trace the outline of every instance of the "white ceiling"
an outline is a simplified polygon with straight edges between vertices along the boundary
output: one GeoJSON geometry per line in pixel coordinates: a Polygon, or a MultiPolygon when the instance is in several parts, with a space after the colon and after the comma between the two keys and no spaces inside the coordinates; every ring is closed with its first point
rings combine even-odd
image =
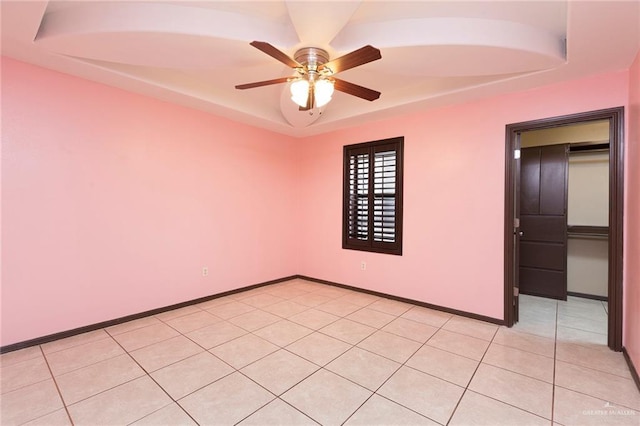
{"type": "Polygon", "coordinates": [[[392,116],[596,74],[629,68],[640,45],[640,1],[369,1],[117,1],[2,1],[2,55],[208,112],[289,135],[306,136],[392,116]],[[338,92],[322,111],[301,112],[289,98],[287,83],[239,91],[234,85],[293,75],[293,70],[249,45],[252,40],[266,41],[291,56],[301,47],[323,47],[333,59],[368,44],[381,49],[382,59],[338,74],[341,79],[382,92],[379,100],[371,102],[338,92]]]}

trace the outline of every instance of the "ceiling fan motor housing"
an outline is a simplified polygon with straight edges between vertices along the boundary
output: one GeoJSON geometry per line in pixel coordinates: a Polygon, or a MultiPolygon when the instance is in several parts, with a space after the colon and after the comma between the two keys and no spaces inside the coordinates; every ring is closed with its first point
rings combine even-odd
{"type": "Polygon", "coordinates": [[[306,69],[311,72],[317,72],[317,68],[321,65],[326,64],[329,60],[329,54],[324,50],[319,48],[309,47],[300,49],[295,53],[294,57],[297,62],[305,66],[306,69]]]}

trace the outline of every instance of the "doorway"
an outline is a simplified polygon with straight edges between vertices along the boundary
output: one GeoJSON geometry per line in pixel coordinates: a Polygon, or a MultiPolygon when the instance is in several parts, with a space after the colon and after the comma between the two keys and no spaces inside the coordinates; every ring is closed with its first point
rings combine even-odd
{"type": "MultiPolygon", "coordinates": [[[[516,192],[522,174],[521,156],[522,133],[546,129],[551,129],[576,124],[587,124],[603,120],[609,123],[609,147],[608,236],[607,306],[608,314],[607,335],[608,347],[619,352],[622,348],[622,265],[623,231],[623,178],[624,174],[623,151],[623,125],[624,109],[621,107],[565,116],[506,125],[505,187],[505,222],[504,235],[505,239],[504,270],[505,275],[504,312],[506,325],[511,326],[518,321],[519,313],[520,282],[521,228],[520,204],[516,192]]],[[[566,226],[563,232],[567,233],[566,226]]]]}

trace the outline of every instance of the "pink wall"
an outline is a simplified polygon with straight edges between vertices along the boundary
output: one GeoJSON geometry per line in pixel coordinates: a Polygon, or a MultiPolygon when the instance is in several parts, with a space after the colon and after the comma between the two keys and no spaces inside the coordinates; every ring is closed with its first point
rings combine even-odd
{"type": "Polygon", "coordinates": [[[628,101],[628,72],[619,72],[585,79],[397,118],[303,140],[301,152],[301,216],[305,218],[299,273],[496,318],[503,319],[503,227],[505,124],[625,105],[628,101]],[[395,136],[405,136],[404,248],[402,257],[341,249],[341,225],[342,145],[375,140],[395,136]],[[364,260],[368,268],[362,272],[359,264],[364,260]]]}
{"type": "Polygon", "coordinates": [[[625,232],[626,236],[625,255],[625,268],[624,275],[625,279],[624,294],[625,309],[623,343],[634,364],[636,370],[640,371],[640,224],[638,220],[640,216],[640,53],[639,51],[629,72],[629,106],[627,114],[628,131],[627,144],[626,209],[625,232]]]}
{"type": "MultiPolygon", "coordinates": [[[[502,319],[503,274],[504,132],[505,124],[623,105],[636,105],[629,121],[638,116],[637,80],[630,100],[627,71],[619,72],[397,118],[299,141],[206,114],[3,58],[2,104],[2,217],[2,346],[255,283],[298,273],[502,319]],[[405,190],[404,253],[402,257],[341,250],[342,145],[405,135],[405,190]],[[210,277],[201,277],[201,267],[209,266],[210,277]],[[360,260],[367,261],[367,270],[360,271],[360,260]]],[[[638,229],[627,223],[626,278],[627,297],[636,289],[634,309],[638,312],[638,264],[630,262],[638,252],[638,229]]],[[[626,217],[638,217],[638,182],[638,147],[630,143],[627,157],[629,178],[626,217]]],[[[638,315],[625,317],[625,345],[638,356],[638,315]]],[[[638,141],[637,121],[628,128],[638,141]]]]}
{"type": "Polygon", "coordinates": [[[297,273],[297,261],[291,224],[295,216],[294,139],[95,83],[3,58],[2,63],[2,207],[3,211],[2,320],[1,346],[297,273]],[[201,267],[209,267],[209,277],[202,277],[201,267]]]}

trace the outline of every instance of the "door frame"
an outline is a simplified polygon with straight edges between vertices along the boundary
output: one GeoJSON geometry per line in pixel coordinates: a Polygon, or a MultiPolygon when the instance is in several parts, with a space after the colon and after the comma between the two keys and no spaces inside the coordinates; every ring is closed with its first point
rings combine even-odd
{"type": "Polygon", "coordinates": [[[518,162],[514,158],[515,149],[520,149],[520,134],[526,131],[544,129],[601,120],[609,120],[609,233],[608,256],[608,346],[613,350],[622,351],[623,285],[623,229],[624,207],[624,107],[611,108],[506,125],[505,144],[505,195],[504,228],[504,319],[506,326],[512,327],[515,321],[514,304],[514,289],[517,271],[514,261],[516,246],[514,239],[515,187],[519,174],[518,162]]]}

